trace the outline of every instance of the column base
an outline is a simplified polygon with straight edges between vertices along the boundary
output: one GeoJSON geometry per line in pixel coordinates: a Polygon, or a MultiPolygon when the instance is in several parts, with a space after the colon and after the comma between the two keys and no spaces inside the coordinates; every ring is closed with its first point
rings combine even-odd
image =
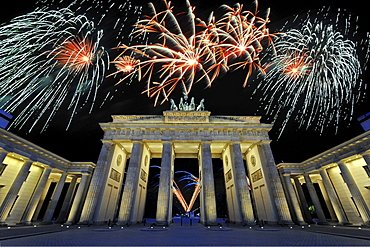
{"type": "Polygon", "coordinates": [[[308,226],[308,223],[304,222],[298,222],[298,225],[301,226],[308,226]]]}
{"type": "Polygon", "coordinates": [[[92,225],[95,223],[92,221],[81,221],[76,224],[78,225],[92,225]]]}
{"type": "Polygon", "coordinates": [[[49,221],[44,221],[39,224],[41,225],[50,225],[54,223],[50,221],[49,221]]]}
{"type": "Polygon", "coordinates": [[[128,226],[134,224],[131,222],[123,221],[119,221],[115,224],[117,224],[117,226],[128,226]]]}
{"type": "Polygon", "coordinates": [[[31,221],[23,221],[18,223],[17,224],[17,225],[21,225],[26,226],[33,225],[31,221]]]}
{"type": "Polygon", "coordinates": [[[370,226],[370,221],[366,221],[368,222],[365,222],[361,225],[366,226],[370,226]]]}
{"type": "Polygon", "coordinates": [[[329,222],[325,221],[320,222],[320,221],[316,224],[321,225],[329,225],[329,222]]]}
{"type": "Polygon", "coordinates": [[[295,225],[293,221],[285,220],[277,222],[277,224],[282,225],[289,225],[287,226],[291,225],[295,225]]]}
{"type": "Polygon", "coordinates": [[[235,224],[243,226],[252,226],[256,225],[256,222],[254,221],[247,221],[243,222],[234,222],[235,224]]]}
{"type": "Polygon", "coordinates": [[[346,222],[338,222],[338,225],[346,225],[344,226],[352,225],[352,223],[346,222]]]}

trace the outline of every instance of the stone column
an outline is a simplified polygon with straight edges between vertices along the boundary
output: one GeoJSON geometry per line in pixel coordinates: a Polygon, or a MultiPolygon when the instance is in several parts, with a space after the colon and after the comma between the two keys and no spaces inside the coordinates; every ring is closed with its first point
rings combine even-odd
{"type": "Polygon", "coordinates": [[[243,223],[250,225],[255,225],[254,218],[252,203],[247,181],[244,163],[241,151],[240,143],[234,143],[230,145],[230,156],[232,164],[234,169],[236,190],[238,199],[240,204],[241,214],[243,218],[243,223]]]}
{"type": "Polygon", "coordinates": [[[44,168],[43,173],[32,196],[25,210],[22,218],[20,224],[30,225],[31,223],[32,218],[36,210],[36,208],[39,202],[45,186],[47,182],[52,169],[48,167],[44,168]]]}
{"type": "Polygon", "coordinates": [[[364,225],[370,225],[370,212],[368,206],[367,206],[365,201],[361,194],[361,193],[346,164],[344,161],[340,161],[337,163],[341,171],[343,178],[346,183],[349,190],[353,198],[360,213],[362,219],[364,223],[364,225]]]}
{"type": "Polygon", "coordinates": [[[87,186],[90,176],[89,174],[83,174],[80,181],[77,191],[72,204],[71,210],[70,210],[66,224],[69,225],[71,225],[75,223],[77,212],[78,214],[78,210],[80,207],[80,205],[83,200],[83,196],[85,189],[87,186]]]}
{"type": "Polygon", "coordinates": [[[35,210],[35,212],[33,216],[31,221],[37,221],[39,217],[38,217],[43,204],[44,204],[45,198],[50,188],[51,184],[53,181],[53,179],[51,178],[49,178],[46,183],[44,187],[37,206],[35,210]]]}
{"type": "Polygon", "coordinates": [[[67,173],[65,172],[63,172],[57,185],[54,191],[45,213],[44,218],[42,222],[44,224],[51,224],[52,222],[52,218],[59,199],[64,186],[67,175],[67,173]]]}
{"type": "Polygon", "coordinates": [[[370,153],[366,152],[362,154],[362,156],[370,170],[370,153]]]}
{"type": "Polygon", "coordinates": [[[29,170],[33,162],[32,160],[27,159],[22,166],[18,173],[5,198],[1,206],[0,207],[0,225],[6,225],[6,223],[5,222],[13,205],[22,186],[29,172],[29,170]]]}
{"type": "Polygon", "coordinates": [[[56,221],[57,223],[61,223],[65,222],[65,218],[66,218],[73,194],[75,190],[78,177],[77,175],[74,175],[70,183],[65,197],[63,203],[58,217],[56,221]]]}
{"type": "Polygon", "coordinates": [[[279,218],[279,224],[293,224],[290,213],[288,205],[279,175],[273,156],[269,143],[263,143],[258,145],[258,149],[261,160],[262,166],[265,172],[268,176],[268,180],[266,177],[266,181],[271,189],[277,211],[279,218]]]}
{"type": "Polygon", "coordinates": [[[101,193],[105,193],[101,189],[107,179],[109,171],[109,163],[111,161],[114,151],[115,144],[108,142],[104,142],[100,153],[96,167],[94,171],[85,201],[81,215],[80,220],[78,224],[93,224],[93,219],[99,199],[101,193]]]}
{"type": "Polygon", "coordinates": [[[298,177],[294,177],[293,179],[294,181],[295,187],[297,191],[299,198],[299,200],[301,204],[301,209],[303,212],[306,219],[307,223],[313,223],[311,214],[308,209],[308,206],[304,193],[298,177]]]}
{"type": "Polygon", "coordinates": [[[342,207],[339,199],[332,184],[328,175],[326,169],[323,168],[319,169],[319,170],[322,180],[324,186],[326,190],[331,203],[337,218],[339,224],[349,224],[345,213],[342,207]]]}
{"type": "Polygon", "coordinates": [[[173,179],[172,181],[173,173],[173,154],[172,143],[168,142],[163,143],[162,155],[160,175],[157,206],[156,221],[156,225],[169,225],[168,219],[171,213],[171,207],[170,203],[172,195],[172,189],[173,179]]]}
{"type": "Polygon", "coordinates": [[[320,179],[319,179],[316,181],[319,186],[319,188],[321,192],[326,206],[328,210],[330,216],[332,220],[337,220],[337,218],[334,210],[331,204],[331,202],[328,195],[327,191],[324,185],[322,180],[320,179]]]}
{"type": "Polygon", "coordinates": [[[2,164],[2,163],[8,154],[9,152],[2,148],[0,148],[0,164],[2,164]]]}
{"type": "Polygon", "coordinates": [[[292,206],[296,215],[297,219],[299,225],[307,225],[304,220],[299,204],[293,185],[291,181],[291,179],[290,174],[283,174],[287,191],[289,194],[291,201],[292,206]]]}
{"type": "Polygon", "coordinates": [[[132,152],[130,158],[124,189],[122,196],[118,219],[117,225],[127,225],[131,223],[131,215],[135,201],[136,196],[138,188],[138,182],[140,173],[143,151],[144,143],[137,141],[133,142],[132,152]]]}
{"type": "Polygon", "coordinates": [[[304,176],[306,184],[308,190],[313,204],[315,208],[315,211],[318,217],[319,222],[317,223],[320,224],[327,224],[326,218],[323,212],[320,202],[313,184],[310,178],[309,174],[304,174],[304,176]]]}
{"type": "Polygon", "coordinates": [[[201,186],[201,194],[203,198],[204,216],[204,220],[203,225],[217,225],[217,218],[216,205],[215,194],[214,179],[213,172],[212,157],[210,144],[209,142],[205,142],[200,145],[201,158],[200,163],[201,161],[201,168],[200,166],[201,176],[200,180],[201,186]]]}

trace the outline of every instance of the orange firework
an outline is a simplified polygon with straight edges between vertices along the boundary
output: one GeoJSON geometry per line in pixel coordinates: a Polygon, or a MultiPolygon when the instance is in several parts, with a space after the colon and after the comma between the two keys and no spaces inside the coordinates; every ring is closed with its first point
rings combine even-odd
{"type": "Polygon", "coordinates": [[[127,73],[125,74],[132,72],[135,68],[135,67],[138,62],[139,61],[129,56],[124,56],[122,57],[118,57],[117,60],[116,60],[111,63],[114,63],[116,68],[118,72],[127,73]]]}
{"type": "Polygon", "coordinates": [[[167,9],[161,12],[157,12],[152,5],[155,15],[151,18],[144,19],[138,22],[136,26],[137,30],[136,33],[155,32],[159,33],[163,42],[150,45],[140,45],[130,46],[122,45],[118,48],[124,49],[123,51],[113,63],[119,63],[126,53],[133,54],[142,57],[141,61],[136,64],[139,80],[147,76],[148,85],[146,92],[149,97],[155,97],[155,105],[161,95],[163,98],[163,102],[167,99],[177,85],[182,85],[184,94],[187,95],[190,91],[194,83],[204,79],[209,86],[216,77],[209,77],[209,71],[204,67],[208,63],[216,63],[213,52],[209,46],[202,42],[203,35],[199,35],[196,31],[195,18],[193,12],[194,9],[188,1],[188,11],[186,14],[191,23],[185,31],[176,18],[176,16],[173,12],[173,8],[170,3],[166,4],[167,9]],[[153,75],[158,72],[158,76],[153,81],[153,75]],[[171,27],[166,26],[167,23],[172,23],[171,27]]]}
{"type": "Polygon", "coordinates": [[[67,40],[62,44],[58,48],[51,53],[55,55],[54,59],[58,60],[59,64],[64,67],[77,72],[80,72],[87,69],[89,66],[93,64],[93,60],[95,57],[94,53],[95,45],[87,38],[81,39],[77,37],[75,40],[71,39],[67,40]]]}
{"type": "Polygon", "coordinates": [[[226,13],[223,18],[216,23],[220,37],[220,43],[214,47],[222,47],[224,54],[224,58],[230,66],[236,66],[235,69],[244,68],[249,65],[248,73],[245,79],[243,86],[246,86],[248,79],[254,68],[259,69],[261,73],[265,73],[260,64],[259,54],[263,51],[262,41],[266,39],[270,42],[273,35],[269,33],[269,29],[265,26],[269,23],[268,14],[265,19],[257,16],[256,17],[257,9],[255,14],[250,11],[243,11],[243,5],[237,4],[235,8],[232,8],[227,5],[222,6],[226,9],[226,13]]]}
{"type": "Polygon", "coordinates": [[[281,68],[281,70],[285,76],[286,75],[293,78],[293,79],[297,79],[303,77],[309,73],[311,69],[311,66],[306,54],[305,56],[304,52],[303,54],[294,54],[288,55],[288,59],[287,59],[281,62],[285,65],[281,68]]]}
{"type": "Polygon", "coordinates": [[[172,189],[173,193],[176,197],[182,206],[185,211],[186,212],[187,212],[188,206],[188,205],[179,188],[176,182],[173,179],[173,185],[172,189]]]}
{"type": "MultiPolygon", "coordinates": [[[[156,33],[159,41],[148,45],[136,45],[132,46],[122,45],[117,47],[124,50],[113,63],[119,63],[128,54],[140,57],[140,61],[130,73],[138,72],[139,81],[145,77],[147,81],[147,88],[145,92],[150,97],[155,97],[155,106],[160,96],[164,99],[160,103],[167,101],[169,96],[178,85],[182,86],[183,94],[187,96],[196,82],[204,81],[209,87],[215,79],[228,71],[233,66],[237,69],[249,66],[246,82],[255,67],[264,72],[259,62],[259,55],[263,48],[261,43],[265,38],[270,39],[269,29],[265,26],[270,20],[258,17],[252,12],[243,10],[243,5],[237,4],[235,9],[225,5],[226,13],[218,22],[212,13],[206,22],[194,17],[194,7],[187,1],[187,11],[180,16],[186,18],[187,22],[182,25],[178,20],[180,15],[174,13],[171,3],[164,0],[166,9],[158,13],[153,4],[149,5],[153,8],[153,16],[144,18],[137,23],[135,33],[141,35],[149,33],[156,33]]],[[[121,67],[117,67],[118,71],[111,75],[124,71],[120,71],[121,67]]],[[[119,83],[129,76],[127,75],[119,83]]]]}

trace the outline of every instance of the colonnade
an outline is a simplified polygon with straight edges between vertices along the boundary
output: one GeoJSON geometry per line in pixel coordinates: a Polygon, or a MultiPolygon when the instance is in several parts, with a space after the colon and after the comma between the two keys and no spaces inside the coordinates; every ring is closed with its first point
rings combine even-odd
{"type": "Polygon", "coordinates": [[[53,193],[42,218],[42,223],[47,224],[54,222],[64,222],[68,219],[71,223],[75,223],[83,202],[95,164],[88,162],[70,162],[23,139],[2,129],[0,129],[0,206],[0,225],[16,224],[29,225],[37,221],[40,215],[41,209],[45,202],[48,191],[52,189],[51,184],[56,183],[53,193]],[[64,198],[58,217],[54,219],[54,214],[64,186],[69,182],[69,188],[64,198]]]}
{"type": "Polygon", "coordinates": [[[297,221],[301,223],[312,221],[312,217],[307,209],[308,207],[307,199],[302,192],[302,185],[306,185],[311,203],[314,207],[318,222],[318,224],[328,224],[328,219],[342,225],[350,224],[359,225],[370,225],[370,195],[369,191],[370,187],[370,152],[368,151],[356,154],[356,151],[366,149],[366,145],[360,145],[358,148],[354,147],[347,153],[342,152],[341,158],[336,160],[330,159],[326,162],[322,162],[322,156],[335,156],[335,150],[341,150],[338,148],[333,148],[330,152],[325,152],[313,158],[298,164],[286,163],[282,163],[278,165],[279,171],[283,177],[290,204],[291,211],[297,221]],[[319,189],[315,189],[314,183],[319,184],[319,189]],[[323,198],[320,201],[319,196],[323,198]]]}
{"type": "MultiPolygon", "coordinates": [[[[114,141],[104,141],[103,146],[82,212],[79,224],[99,224],[113,220],[117,216],[117,225],[128,225],[141,222],[144,214],[148,171],[150,158],[159,154],[161,158],[161,164],[156,217],[156,225],[169,225],[172,219],[173,188],[174,168],[176,164],[175,159],[181,151],[176,149],[176,141],[165,140],[160,143],[160,151],[151,149],[151,144],[146,141],[136,140],[127,145],[114,141]],[[124,186],[118,187],[116,191],[110,189],[115,181],[110,172],[115,171],[121,174],[119,182],[123,180],[124,171],[127,170],[124,186]],[[117,166],[117,160],[120,156],[125,158],[122,165],[117,166]],[[106,214],[107,208],[112,208],[112,213],[106,214]],[[126,169],[126,161],[129,157],[128,167],[126,169]]],[[[204,141],[193,144],[198,146],[196,155],[199,165],[200,201],[200,221],[205,225],[217,225],[217,211],[212,158],[216,156],[224,161],[225,186],[232,189],[227,194],[229,217],[233,223],[253,225],[259,217],[258,212],[262,210],[272,210],[271,217],[263,218],[267,222],[278,224],[292,224],[291,218],[280,179],[273,160],[271,150],[268,142],[255,144],[249,151],[258,154],[258,167],[263,170],[263,176],[259,182],[263,182],[268,189],[265,193],[265,200],[272,202],[268,205],[257,205],[252,201],[253,181],[248,185],[246,167],[243,159],[248,159],[251,154],[242,153],[241,143],[235,142],[225,143],[222,153],[218,154],[212,153],[214,143],[210,141],[204,141]],[[257,211],[257,215],[254,214],[253,205],[254,203],[257,211]]],[[[255,167],[248,170],[248,175],[250,177],[255,167]]]]}
{"type": "Polygon", "coordinates": [[[197,158],[199,167],[200,199],[200,221],[205,225],[217,225],[217,212],[212,158],[222,158],[229,218],[231,222],[250,225],[258,221],[275,224],[292,224],[291,216],[283,187],[277,171],[269,143],[268,132],[272,125],[260,123],[260,117],[240,116],[211,116],[209,111],[165,111],[162,116],[112,116],[114,122],[101,124],[104,131],[103,144],[97,163],[70,162],[0,128],[0,224],[15,223],[28,224],[37,219],[52,182],[56,184],[42,220],[46,224],[53,222],[65,222],[69,224],[97,224],[115,221],[119,225],[133,224],[142,221],[144,214],[150,162],[151,158],[161,158],[161,166],[156,218],[157,225],[168,225],[172,219],[173,189],[173,181],[176,158],[197,158]],[[55,210],[57,205],[61,205],[60,214],[55,218],[55,210]],[[63,193],[65,183],[69,184],[68,190],[63,193]],[[63,195],[64,201],[59,200],[63,195]]]}

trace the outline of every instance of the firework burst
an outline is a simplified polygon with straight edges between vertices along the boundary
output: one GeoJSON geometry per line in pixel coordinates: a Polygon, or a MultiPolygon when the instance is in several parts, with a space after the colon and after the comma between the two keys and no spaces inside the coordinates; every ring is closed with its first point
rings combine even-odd
{"type": "Polygon", "coordinates": [[[80,40],[77,36],[76,40],[67,40],[61,45],[53,52],[55,54],[54,59],[58,61],[59,66],[70,69],[77,73],[79,73],[87,69],[88,69],[89,65],[93,65],[93,60],[95,56],[94,50],[96,46],[88,39],[80,40]]]}
{"type": "MultiPolygon", "coordinates": [[[[27,14],[18,17],[0,27],[0,54],[2,58],[0,72],[1,83],[0,96],[0,107],[14,114],[16,117],[11,126],[15,128],[27,128],[30,132],[37,125],[43,125],[41,131],[45,130],[56,113],[62,108],[69,111],[70,117],[67,125],[68,129],[74,116],[85,106],[89,106],[91,113],[98,98],[98,89],[101,90],[106,72],[109,68],[109,60],[108,51],[101,44],[111,47],[116,46],[124,41],[130,43],[132,39],[132,26],[138,19],[141,13],[141,6],[133,6],[129,0],[116,3],[112,1],[92,0],[74,1],[52,0],[39,0],[36,4],[36,10],[27,14]],[[109,28],[109,32],[103,32],[105,28],[109,28]]],[[[101,105],[115,96],[109,90],[101,105]]]]}
{"type": "Polygon", "coordinates": [[[138,60],[136,60],[131,57],[127,56],[122,56],[124,57],[120,57],[114,62],[118,72],[127,73],[129,73],[135,70],[135,67],[138,62],[138,60]]]}
{"type": "Polygon", "coordinates": [[[347,16],[345,28],[341,30],[339,21],[343,18],[342,14],[337,14],[337,18],[329,18],[327,13],[322,11],[320,15],[312,15],[303,20],[302,29],[290,29],[276,39],[274,46],[275,51],[269,58],[266,68],[267,73],[260,87],[265,95],[262,100],[266,105],[265,109],[268,116],[272,116],[275,122],[279,117],[283,119],[280,135],[291,119],[299,123],[299,127],[313,127],[321,133],[325,127],[333,123],[337,126],[340,121],[351,116],[353,112],[353,106],[359,99],[361,94],[362,82],[360,78],[362,71],[359,56],[359,47],[353,36],[355,32],[351,30],[349,25],[350,21],[347,16]]]}
{"type": "Polygon", "coordinates": [[[138,22],[136,26],[137,29],[135,33],[142,34],[149,32],[160,33],[159,39],[163,42],[149,45],[138,45],[130,46],[122,45],[118,47],[124,50],[118,58],[113,62],[118,64],[126,52],[132,54],[140,59],[135,71],[139,71],[139,80],[146,76],[148,87],[146,91],[149,97],[156,97],[156,102],[161,94],[165,101],[179,83],[183,86],[184,94],[187,95],[195,82],[204,79],[210,84],[211,80],[209,77],[204,65],[212,61],[212,50],[201,42],[201,36],[197,35],[195,25],[193,9],[188,1],[188,8],[187,17],[191,24],[189,32],[185,36],[185,32],[173,12],[173,8],[168,2],[166,5],[167,9],[158,13],[153,5],[151,5],[152,9],[155,14],[152,18],[146,18],[138,22]],[[153,74],[158,72],[159,74],[156,81],[153,80],[153,74]],[[171,22],[174,26],[170,28],[165,25],[171,22]]]}
{"type": "Polygon", "coordinates": [[[184,188],[187,188],[191,186],[194,186],[194,190],[192,194],[192,196],[186,209],[185,210],[186,212],[190,212],[192,209],[196,200],[199,195],[201,188],[199,178],[188,172],[184,171],[180,171],[177,173],[187,173],[179,179],[179,183],[181,181],[189,181],[188,184],[185,185],[184,188]]]}
{"type": "Polygon", "coordinates": [[[30,132],[38,122],[45,122],[42,132],[67,98],[69,99],[68,109],[72,111],[68,127],[78,107],[89,101],[94,102],[98,88],[103,82],[108,56],[104,49],[100,44],[104,32],[95,29],[94,24],[83,15],[75,15],[70,9],[52,10],[46,11],[41,8],[28,14],[15,18],[11,22],[0,27],[1,40],[0,45],[1,66],[0,71],[1,84],[0,95],[0,104],[3,110],[17,113],[16,119],[11,125],[22,128],[27,121],[31,122],[30,132]]]}
{"type": "Polygon", "coordinates": [[[226,10],[224,17],[216,23],[217,31],[219,38],[219,44],[213,46],[222,48],[222,60],[225,60],[229,67],[236,69],[248,67],[248,72],[243,85],[246,86],[249,77],[254,69],[257,68],[260,72],[265,73],[260,63],[259,55],[264,49],[262,43],[264,41],[272,42],[271,38],[275,35],[270,34],[267,25],[269,23],[268,14],[263,18],[257,16],[257,9],[255,13],[243,9],[243,5],[237,3],[235,8],[225,5],[221,6],[226,10]]]}
{"type": "MultiPolygon", "coordinates": [[[[160,96],[164,97],[161,103],[167,100],[169,96],[179,84],[182,88],[183,94],[187,96],[196,82],[203,81],[210,87],[214,80],[232,67],[235,69],[244,68],[249,65],[246,81],[254,68],[260,68],[258,55],[263,50],[261,40],[271,37],[266,26],[268,19],[259,18],[251,12],[242,10],[243,6],[238,4],[234,9],[225,5],[226,14],[217,22],[212,13],[206,22],[195,17],[193,6],[187,1],[187,11],[183,14],[175,14],[170,2],[164,1],[166,9],[160,12],[151,4],[153,15],[140,20],[136,25],[136,34],[141,35],[152,33],[156,34],[157,41],[153,44],[128,46],[122,45],[118,47],[124,51],[115,59],[114,63],[118,64],[123,57],[128,55],[139,61],[131,74],[137,73],[139,80],[147,79],[147,93],[149,97],[155,97],[155,106],[160,96]],[[181,25],[181,20],[186,20],[186,25],[181,25]]],[[[117,83],[124,81],[127,76],[117,83]]]]}

